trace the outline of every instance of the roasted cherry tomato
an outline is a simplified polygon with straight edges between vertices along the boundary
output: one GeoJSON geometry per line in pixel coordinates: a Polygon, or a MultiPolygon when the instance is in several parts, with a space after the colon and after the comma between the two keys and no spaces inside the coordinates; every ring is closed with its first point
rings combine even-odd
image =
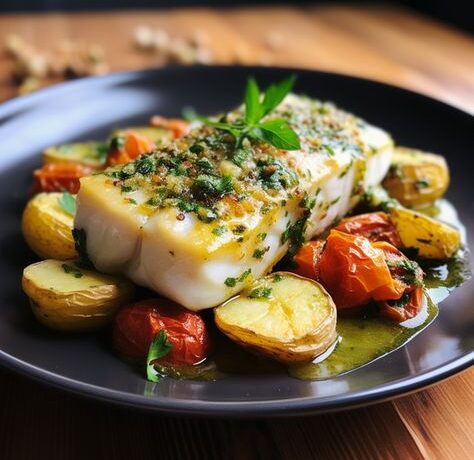
{"type": "Polygon", "coordinates": [[[319,262],[319,276],[322,283],[331,295],[337,307],[343,309],[364,305],[371,300],[382,300],[399,299],[405,290],[405,285],[395,282],[386,263],[384,251],[376,247],[365,237],[352,235],[335,230],[331,230],[319,262]]]}
{"type": "Polygon", "coordinates": [[[325,244],[323,240],[314,240],[306,243],[298,250],[293,259],[297,265],[295,272],[300,275],[312,279],[319,280],[319,263],[325,244]]]}
{"type": "Polygon", "coordinates": [[[75,195],[79,190],[80,184],[79,179],[84,176],[91,174],[93,169],[76,163],[66,162],[64,163],[50,163],[46,164],[41,168],[34,171],[34,182],[31,189],[31,193],[50,192],[56,192],[67,191],[75,195]]]}
{"type": "Polygon", "coordinates": [[[422,287],[418,287],[413,290],[402,295],[400,299],[393,301],[387,301],[379,302],[380,312],[381,315],[398,322],[402,322],[408,319],[415,317],[419,312],[423,303],[423,291],[422,287]]]}
{"type": "Polygon", "coordinates": [[[107,154],[107,160],[106,162],[107,166],[111,166],[119,164],[125,164],[135,159],[139,156],[153,151],[157,147],[154,143],[146,137],[137,133],[131,131],[126,133],[122,143],[119,144],[116,140],[112,141],[107,154]]]}
{"type": "Polygon", "coordinates": [[[121,354],[133,360],[145,360],[151,343],[156,334],[161,330],[165,331],[167,338],[172,345],[170,352],[158,361],[164,364],[175,365],[192,365],[200,362],[208,356],[210,340],[206,326],[199,314],[187,310],[175,303],[167,299],[150,299],[131,304],[121,309],[115,320],[113,334],[113,343],[116,350],[121,354]]]}
{"type": "Polygon", "coordinates": [[[380,310],[381,314],[393,320],[400,322],[413,317],[418,313],[422,306],[423,298],[423,291],[422,287],[423,279],[423,271],[417,263],[408,259],[404,254],[390,244],[385,242],[377,242],[372,245],[384,252],[386,262],[394,281],[403,291],[402,296],[396,300],[387,300],[379,302],[380,310]]]}
{"type": "Polygon", "coordinates": [[[375,213],[370,213],[358,215],[342,220],[340,224],[335,229],[342,232],[366,237],[371,241],[385,241],[398,248],[402,246],[401,240],[397,230],[390,220],[387,214],[383,212],[373,212],[375,213]]]}
{"type": "Polygon", "coordinates": [[[161,127],[166,129],[170,129],[173,133],[174,138],[178,138],[184,136],[188,131],[189,127],[189,123],[183,119],[171,118],[166,118],[161,116],[155,115],[150,120],[150,126],[161,127]]]}

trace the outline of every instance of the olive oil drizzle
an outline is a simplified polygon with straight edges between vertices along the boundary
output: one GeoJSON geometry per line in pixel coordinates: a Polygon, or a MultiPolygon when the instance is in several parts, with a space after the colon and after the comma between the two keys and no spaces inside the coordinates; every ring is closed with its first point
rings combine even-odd
{"type": "MultiPolygon", "coordinates": [[[[218,331],[214,330],[215,340],[215,352],[212,357],[199,365],[171,370],[166,374],[174,378],[201,380],[216,380],[232,374],[246,374],[254,375],[282,373],[286,371],[290,376],[304,380],[323,380],[352,371],[368,364],[400,348],[422,331],[435,319],[438,313],[438,304],[448,296],[450,292],[470,277],[469,257],[467,249],[460,249],[454,258],[448,260],[421,264],[425,272],[425,298],[422,310],[416,317],[400,324],[375,316],[368,306],[366,313],[359,316],[347,316],[339,315],[337,322],[338,339],[331,349],[310,363],[292,365],[287,368],[281,364],[266,358],[251,354],[231,341],[218,331]]],[[[459,228],[463,236],[464,228],[457,218],[452,205],[443,199],[436,206],[436,217],[459,228]]]]}

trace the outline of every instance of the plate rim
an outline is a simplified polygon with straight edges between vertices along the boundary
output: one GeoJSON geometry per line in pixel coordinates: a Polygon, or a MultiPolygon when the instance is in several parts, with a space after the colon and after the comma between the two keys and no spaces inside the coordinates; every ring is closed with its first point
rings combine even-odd
{"type": "MultiPolygon", "coordinates": [[[[416,391],[454,375],[474,364],[474,350],[421,373],[360,391],[356,390],[336,398],[329,396],[320,397],[314,396],[299,397],[276,400],[242,401],[181,400],[162,397],[140,395],[91,384],[80,380],[67,377],[36,366],[7,353],[0,349],[0,365],[14,372],[48,386],[94,400],[137,409],[172,414],[200,416],[251,417],[306,415],[368,405],[416,391]]],[[[377,86],[406,93],[460,114],[474,118],[472,114],[467,111],[435,98],[409,89],[372,79],[340,73],[290,67],[276,67],[222,65],[218,66],[169,66],[165,68],[156,67],[138,70],[117,72],[102,76],[87,77],[54,85],[25,96],[18,96],[0,104],[0,117],[11,115],[15,116],[15,111],[29,105],[73,89],[98,84],[104,85],[136,80],[143,76],[171,72],[184,72],[198,69],[217,72],[226,71],[231,72],[235,69],[258,72],[262,70],[324,76],[330,78],[357,80],[377,86]]]]}

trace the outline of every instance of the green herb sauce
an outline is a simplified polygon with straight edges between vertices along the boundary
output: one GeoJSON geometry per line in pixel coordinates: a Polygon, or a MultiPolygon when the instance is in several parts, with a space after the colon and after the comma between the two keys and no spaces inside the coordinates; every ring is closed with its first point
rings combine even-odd
{"type": "MultiPolygon", "coordinates": [[[[414,318],[400,324],[376,316],[369,306],[360,316],[346,316],[339,314],[337,321],[338,340],[330,349],[311,363],[292,365],[288,367],[268,358],[251,354],[216,330],[212,333],[215,337],[215,353],[211,358],[196,366],[179,368],[167,371],[167,375],[177,378],[204,380],[215,380],[230,374],[278,374],[286,371],[293,377],[304,380],[324,380],[359,368],[400,348],[428,326],[438,315],[438,304],[447,297],[454,288],[460,285],[471,276],[468,252],[462,248],[453,258],[446,261],[420,261],[425,274],[425,303],[421,312],[414,318]]],[[[434,216],[457,227],[464,234],[463,226],[457,219],[453,207],[442,199],[437,205],[438,213],[434,216]]],[[[214,323],[210,317],[209,327],[214,323]]]]}

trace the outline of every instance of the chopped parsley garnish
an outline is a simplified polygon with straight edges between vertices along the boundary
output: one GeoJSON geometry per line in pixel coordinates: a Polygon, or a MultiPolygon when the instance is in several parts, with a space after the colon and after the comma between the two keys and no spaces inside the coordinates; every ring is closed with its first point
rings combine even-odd
{"type": "Polygon", "coordinates": [[[236,234],[241,234],[245,232],[247,228],[246,226],[242,224],[237,224],[232,230],[233,233],[236,234]]]}
{"type": "Polygon", "coordinates": [[[306,215],[295,222],[288,221],[286,230],[281,234],[281,240],[282,244],[289,242],[288,252],[286,257],[290,258],[294,255],[297,250],[305,241],[305,233],[309,212],[306,215]]]}
{"type": "Polygon", "coordinates": [[[155,336],[149,348],[146,362],[147,366],[147,379],[152,382],[158,382],[163,375],[155,369],[155,361],[165,356],[169,353],[172,348],[172,344],[170,343],[164,330],[160,330],[155,336]]]}
{"type": "Polygon", "coordinates": [[[196,165],[205,170],[211,170],[213,167],[211,162],[205,157],[201,157],[196,161],[196,165]]]}
{"type": "Polygon", "coordinates": [[[312,200],[306,192],[305,195],[301,201],[300,201],[299,205],[301,208],[310,210],[313,209],[316,203],[316,198],[312,198],[312,200]]]}
{"type": "Polygon", "coordinates": [[[268,287],[257,287],[259,288],[252,289],[249,294],[249,298],[259,299],[260,298],[264,298],[268,299],[271,297],[272,293],[272,288],[268,287]]]}
{"type": "Polygon", "coordinates": [[[418,179],[415,183],[415,187],[417,190],[421,190],[430,186],[429,182],[427,180],[423,179],[419,180],[418,179]]]}
{"type": "Polygon", "coordinates": [[[227,228],[223,225],[219,225],[221,226],[218,226],[212,230],[212,233],[217,236],[221,236],[225,233],[227,232],[227,228]]]}
{"type": "Polygon", "coordinates": [[[93,265],[88,255],[87,250],[87,238],[86,233],[84,229],[72,229],[72,233],[75,243],[75,247],[76,251],[79,255],[80,263],[84,268],[93,268],[93,265]]]}
{"type": "Polygon", "coordinates": [[[129,193],[137,190],[137,188],[133,186],[127,185],[121,185],[121,192],[124,193],[129,193]]]}
{"type": "Polygon", "coordinates": [[[270,211],[271,207],[270,205],[266,204],[262,206],[260,210],[261,215],[265,215],[270,211]]]}
{"type": "Polygon", "coordinates": [[[200,174],[196,179],[194,183],[193,188],[197,194],[204,198],[208,196],[215,197],[220,197],[233,191],[232,180],[231,176],[224,176],[220,177],[214,176],[207,174],[200,174]]]}
{"type": "Polygon", "coordinates": [[[73,196],[68,192],[63,192],[61,196],[58,199],[58,203],[62,210],[68,214],[72,216],[74,216],[76,212],[76,200],[74,196],[73,196]]]}
{"type": "Polygon", "coordinates": [[[183,212],[197,212],[199,209],[199,205],[196,203],[190,202],[183,199],[179,199],[176,204],[179,210],[183,212]]]}
{"type": "Polygon", "coordinates": [[[261,249],[259,248],[255,249],[253,253],[252,257],[258,259],[262,259],[265,253],[269,251],[270,247],[271,246],[266,246],[266,247],[261,249]]]}
{"type": "Polygon", "coordinates": [[[264,232],[257,234],[257,239],[261,241],[264,241],[266,239],[267,235],[268,234],[264,232]]]}
{"type": "Polygon", "coordinates": [[[281,281],[283,280],[283,276],[277,273],[278,274],[274,274],[272,278],[272,282],[276,283],[281,281]]]}
{"type": "MultiPolygon", "coordinates": [[[[294,84],[295,76],[291,76],[277,84],[270,85],[262,95],[256,81],[252,78],[248,80],[245,93],[243,118],[230,123],[225,120],[221,121],[214,121],[199,115],[189,109],[184,115],[187,119],[200,121],[204,124],[228,132],[235,140],[235,148],[238,152],[245,139],[259,140],[280,149],[291,150],[296,150],[300,148],[300,142],[297,134],[290,126],[286,120],[280,118],[262,121],[264,117],[274,110],[291,90],[294,84]]],[[[232,160],[237,164],[246,161],[239,155],[232,160]]]]}
{"type": "Polygon", "coordinates": [[[156,162],[152,155],[141,155],[135,163],[135,168],[136,172],[137,172],[144,175],[148,174],[154,171],[156,166],[156,162]]]}
{"type": "Polygon", "coordinates": [[[323,144],[323,146],[326,150],[328,152],[329,156],[335,156],[335,152],[333,148],[329,145],[327,144],[323,144]]]}
{"type": "Polygon", "coordinates": [[[78,268],[67,264],[65,263],[63,264],[62,265],[63,271],[68,274],[70,274],[76,278],[80,278],[84,275],[83,274],[78,268]]]}
{"type": "Polygon", "coordinates": [[[247,148],[241,147],[237,149],[236,149],[233,154],[231,158],[231,161],[238,166],[240,166],[251,157],[251,151],[247,148]]]}
{"type": "Polygon", "coordinates": [[[225,285],[229,287],[235,287],[238,282],[242,282],[249,276],[251,272],[251,268],[249,268],[241,274],[238,278],[228,277],[224,282],[225,285]]]}
{"type": "Polygon", "coordinates": [[[281,161],[272,157],[266,157],[258,160],[257,165],[258,178],[260,179],[264,188],[275,189],[285,189],[298,184],[298,178],[295,172],[283,165],[281,161]]]}
{"type": "Polygon", "coordinates": [[[235,287],[237,283],[237,278],[232,277],[228,277],[224,282],[225,285],[229,287],[235,287]]]}

